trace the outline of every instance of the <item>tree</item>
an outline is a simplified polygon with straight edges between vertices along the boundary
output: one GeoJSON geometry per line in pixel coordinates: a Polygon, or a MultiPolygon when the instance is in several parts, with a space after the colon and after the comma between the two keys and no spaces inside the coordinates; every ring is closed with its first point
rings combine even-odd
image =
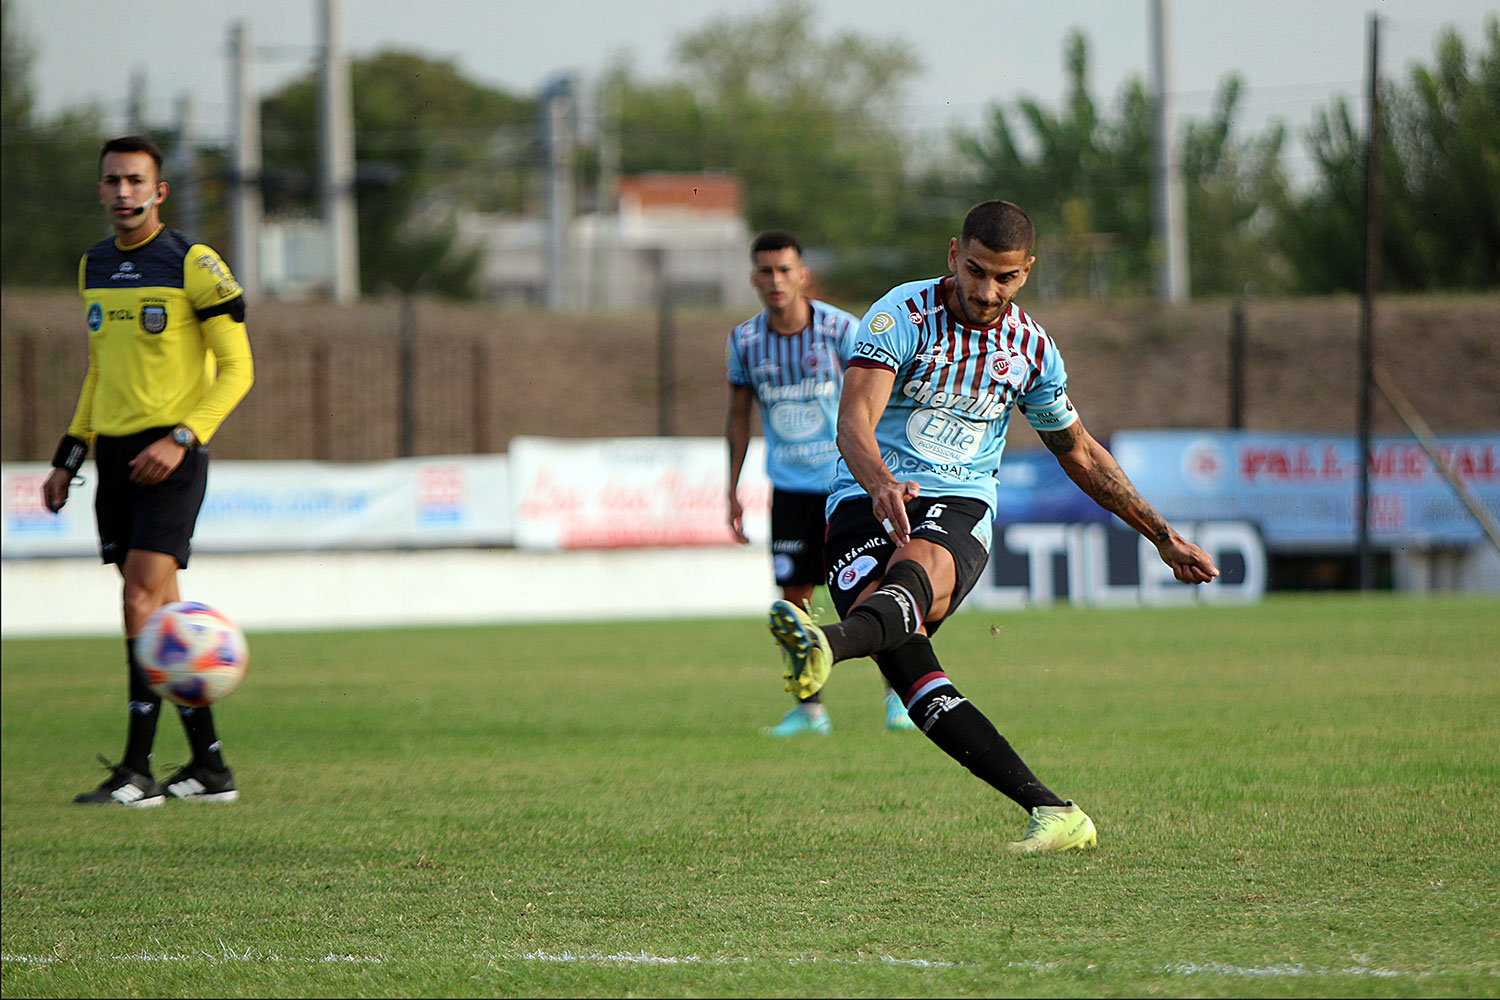
{"type": "MultiPolygon", "coordinates": [[[[1151,234],[1152,103],[1140,78],[1132,76],[1123,83],[1113,115],[1100,116],[1087,89],[1088,47],[1084,34],[1074,29],[1063,45],[1070,86],[1061,110],[1055,113],[1028,96],[1018,101],[1014,113],[1029,133],[1029,142],[1020,141],[1009,110],[992,104],[985,131],[958,135],[959,149],[974,170],[973,200],[1001,197],[1023,206],[1039,227],[1039,275],[1061,294],[1099,293],[1100,271],[1109,289],[1149,290],[1158,253],[1151,234]],[[1100,269],[1101,250],[1109,246],[1108,265],[1100,269]]],[[[1284,201],[1285,180],[1279,164],[1281,131],[1242,144],[1233,138],[1231,127],[1243,87],[1238,77],[1230,76],[1220,86],[1210,121],[1187,123],[1181,139],[1183,180],[1186,191],[1191,284],[1196,294],[1235,292],[1252,283],[1264,288],[1280,282],[1277,264],[1260,249],[1270,221],[1266,207],[1284,201]]]]}
{"type": "Polygon", "coordinates": [[[806,244],[859,258],[873,247],[888,247],[897,242],[899,210],[907,184],[902,142],[890,124],[895,102],[919,66],[898,40],[882,41],[851,33],[823,39],[815,30],[813,7],[802,0],[785,0],[761,14],[718,18],[678,38],[673,52],[683,78],[663,83],[642,82],[626,67],[616,68],[609,83],[621,108],[621,167],[626,173],[653,170],[727,170],[745,180],[749,224],[755,229],[792,228],[806,244]]]}
{"type": "MultiPolygon", "coordinates": [[[[1387,82],[1381,92],[1383,142],[1381,146],[1382,287],[1401,290],[1492,289],[1500,285],[1500,118],[1500,17],[1486,21],[1484,42],[1472,63],[1459,34],[1451,28],[1437,37],[1434,67],[1415,66],[1406,85],[1387,82]]],[[[1295,201],[1279,222],[1279,240],[1296,259],[1298,285],[1309,293],[1361,289],[1363,277],[1366,137],[1353,121],[1347,101],[1340,97],[1318,112],[1307,134],[1319,178],[1312,189],[1295,201]]]]}
{"type": "MultiPolygon", "coordinates": [[[[481,259],[478,251],[457,246],[453,207],[519,211],[529,198],[536,110],[534,102],[474,83],[462,76],[454,64],[395,50],[351,62],[357,170],[361,272],[365,289],[431,290],[452,296],[470,296],[481,259]]],[[[268,97],[262,104],[268,210],[274,212],[316,211],[318,81],[311,73],[268,97]]]]}
{"type": "Polygon", "coordinates": [[[75,282],[81,252],[109,232],[105,218],[94,197],[101,128],[98,113],[89,110],[69,112],[51,121],[36,121],[30,75],[33,51],[30,41],[16,25],[13,5],[7,0],[0,0],[0,126],[4,130],[0,149],[0,211],[5,221],[0,230],[0,280],[9,285],[64,285],[75,282]]]}

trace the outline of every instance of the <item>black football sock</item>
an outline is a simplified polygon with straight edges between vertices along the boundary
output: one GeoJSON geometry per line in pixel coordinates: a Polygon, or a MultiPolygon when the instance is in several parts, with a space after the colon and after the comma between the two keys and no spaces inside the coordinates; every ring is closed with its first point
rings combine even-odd
{"type": "Polygon", "coordinates": [[[216,736],[211,710],[207,707],[178,706],[178,713],[184,727],[193,756],[194,763],[213,771],[225,771],[225,765],[221,755],[221,745],[216,736]]]}
{"type": "Polygon", "coordinates": [[[889,567],[879,588],[853,608],[843,621],[823,627],[835,661],[870,655],[900,648],[919,630],[933,600],[931,583],[923,566],[912,560],[902,560],[889,567]]]}
{"type": "Polygon", "coordinates": [[[805,698],[799,697],[798,700],[799,704],[807,705],[814,704],[821,704],[821,692],[817,692],[812,695],[805,698]]]}
{"type": "Polygon", "coordinates": [[[924,679],[906,701],[909,715],[924,734],[948,754],[976,775],[1029,811],[1036,806],[1060,806],[1066,803],[1040,782],[986,717],[955,689],[945,675],[939,672],[924,679]]]}
{"type": "Polygon", "coordinates": [[[126,639],[129,676],[129,715],[127,741],[121,763],[137,772],[145,775],[151,774],[151,755],[161,707],[161,699],[147,685],[136,658],[134,639],[126,639]]]}

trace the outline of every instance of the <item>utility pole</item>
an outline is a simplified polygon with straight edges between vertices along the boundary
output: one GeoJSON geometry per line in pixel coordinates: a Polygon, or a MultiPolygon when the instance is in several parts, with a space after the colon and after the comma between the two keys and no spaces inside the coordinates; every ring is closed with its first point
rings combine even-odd
{"type": "Polygon", "coordinates": [[[131,134],[143,135],[147,133],[146,112],[148,77],[146,66],[138,64],[130,71],[126,113],[127,121],[127,131],[131,134]]]}
{"type": "Polygon", "coordinates": [[[1359,376],[1358,453],[1360,473],[1357,502],[1357,552],[1358,586],[1361,591],[1373,590],[1375,583],[1374,559],[1369,530],[1372,402],[1375,309],[1381,267],[1381,214],[1380,170],[1381,128],[1379,52],[1379,17],[1372,13],[1369,18],[1368,117],[1365,165],[1365,249],[1359,345],[1359,376]]]}
{"type": "Polygon", "coordinates": [[[243,20],[232,24],[230,31],[230,91],[233,110],[233,161],[229,204],[231,257],[229,264],[237,280],[251,301],[259,296],[261,289],[259,247],[263,208],[260,185],[262,165],[261,127],[258,99],[254,91],[251,34],[248,21],[243,20]]]}
{"type": "Polygon", "coordinates": [[[322,61],[320,107],[320,198],[331,256],[332,299],[337,303],[347,304],[358,300],[360,289],[355,183],[354,136],[352,114],[352,90],[347,56],[344,50],[342,0],[321,0],[322,61]]]}
{"type": "Polygon", "coordinates": [[[197,147],[194,135],[195,104],[190,90],[180,96],[177,106],[177,139],[169,161],[170,177],[174,206],[173,216],[177,227],[194,239],[201,238],[201,203],[197,171],[197,147]]]}
{"type": "Polygon", "coordinates": [[[571,79],[564,74],[551,79],[543,91],[543,109],[548,167],[549,211],[546,242],[547,256],[547,307],[559,310],[565,303],[566,275],[565,271],[568,228],[573,216],[574,200],[573,165],[574,149],[573,128],[574,106],[574,87],[571,79]]]}
{"type": "Polygon", "coordinates": [[[1153,146],[1152,169],[1152,235],[1159,255],[1156,264],[1158,298],[1173,304],[1185,304],[1190,297],[1184,191],[1182,183],[1180,153],[1174,112],[1171,107],[1170,42],[1167,0],[1149,0],[1149,30],[1152,68],[1153,146]]]}
{"type": "Polygon", "coordinates": [[[597,136],[599,168],[595,196],[595,213],[598,224],[594,230],[593,263],[592,271],[594,276],[589,303],[590,308],[599,308],[608,304],[611,285],[609,271],[614,245],[614,233],[617,223],[614,202],[620,167],[620,144],[617,132],[619,90],[606,78],[598,87],[598,132],[597,136]]]}

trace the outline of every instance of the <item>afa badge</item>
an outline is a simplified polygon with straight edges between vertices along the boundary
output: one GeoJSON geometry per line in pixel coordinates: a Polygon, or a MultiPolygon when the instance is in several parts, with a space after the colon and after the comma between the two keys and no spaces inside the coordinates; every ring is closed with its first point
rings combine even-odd
{"type": "Polygon", "coordinates": [[[96,302],[91,304],[87,312],[87,318],[86,320],[89,331],[96,332],[101,328],[103,320],[103,311],[101,305],[96,302]]]}
{"type": "Polygon", "coordinates": [[[159,305],[145,305],[141,311],[140,318],[142,329],[149,334],[160,334],[166,329],[168,321],[168,314],[165,306],[159,305]]]}

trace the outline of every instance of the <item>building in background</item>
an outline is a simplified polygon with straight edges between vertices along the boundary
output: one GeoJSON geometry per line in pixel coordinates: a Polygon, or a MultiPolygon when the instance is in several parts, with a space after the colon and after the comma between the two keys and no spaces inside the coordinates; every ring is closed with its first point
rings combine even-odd
{"type": "MultiPolygon", "coordinates": [[[[656,306],[665,288],[675,303],[753,309],[756,301],[748,280],[750,232],[745,218],[743,182],[736,176],[720,173],[651,173],[621,178],[612,210],[575,216],[567,229],[560,280],[562,308],[584,310],[630,309],[656,306]]],[[[480,287],[485,298],[506,303],[541,305],[548,301],[547,219],[467,213],[458,216],[459,236],[486,251],[480,287]]]]}

